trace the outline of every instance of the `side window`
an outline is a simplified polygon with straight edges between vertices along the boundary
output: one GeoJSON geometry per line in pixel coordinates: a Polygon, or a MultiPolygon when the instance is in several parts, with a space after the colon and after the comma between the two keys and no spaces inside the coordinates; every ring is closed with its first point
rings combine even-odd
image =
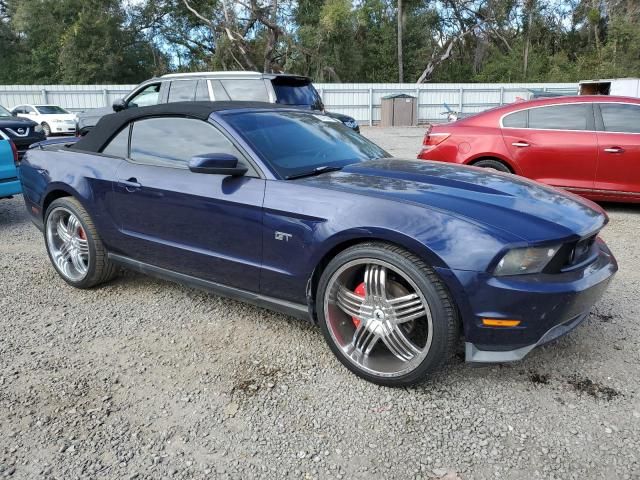
{"type": "Polygon", "coordinates": [[[529,109],[529,119],[528,124],[529,128],[537,129],[568,130],[585,130],[589,129],[589,118],[593,116],[590,104],[566,104],[564,105],[555,105],[546,107],[534,108],[529,109]]]}
{"type": "Polygon", "coordinates": [[[227,94],[227,93],[219,80],[211,80],[212,89],[213,91],[215,101],[226,101],[231,100],[227,94]]]}
{"type": "Polygon", "coordinates": [[[127,126],[120,131],[107,145],[107,146],[103,148],[102,153],[108,155],[114,156],[116,157],[127,158],[128,154],[129,140],[129,136],[130,128],[131,127],[127,126]]]}
{"type": "Polygon", "coordinates": [[[130,158],[135,161],[154,165],[185,168],[193,156],[206,153],[227,153],[235,156],[239,159],[239,163],[246,163],[242,159],[242,155],[228,139],[214,126],[202,120],[178,117],[143,119],[134,123],[131,135],[130,158]]]}
{"type": "Polygon", "coordinates": [[[599,104],[602,116],[605,131],[613,132],[636,133],[640,133],[640,105],[605,103],[599,104]]]}
{"type": "Polygon", "coordinates": [[[208,101],[210,100],[208,88],[207,81],[206,79],[198,80],[196,89],[195,100],[198,101],[208,101]]]}
{"type": "Polygon", "coordinates": [[[195,96],[197,80],[175,80],[171,82],[169,93],[168,102],[193,101],[195,96]]]}
{"type": "Polygon", "coordinates": [[[231,100],[238,101],[259,101],[268,102],[269,100],[268,93],[264,81],[260,79],[254,80],[221,80],[222,85],[226,91],[231,100]]]}
{"type": "Polygon", "coordinates": [[[138,92],[132,97],[128,101],[128,107],[141,107],[146,106],[155,105],[159,103],[159,99],[160,89],[161,83],[149,85],[138,92]]]}
{"type": "Polygon", "coordinates": [[[12,111],[12,113],[16,114],[20,114],[24,113],[23,108],[22,106],[16,106],[12,111]]]}
{"type": "Polygon", "coordinates": [[[527,128],[527,113],[526,109],[521,111],[512,113],[505,116],[502,121],[503,127],[516,128],[527,128]]]}
{"type": "Polygon", "coordinates": [[[35,115],[36,113],[35,109],[31,107],[25,107],[24,110],[25,110],[27,114],[35,115]]]}

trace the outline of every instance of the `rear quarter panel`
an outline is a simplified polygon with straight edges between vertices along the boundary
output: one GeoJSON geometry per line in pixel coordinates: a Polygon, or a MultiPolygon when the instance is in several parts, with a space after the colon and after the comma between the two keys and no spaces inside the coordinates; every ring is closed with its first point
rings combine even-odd
{"type": "Polygon", "coordinates": [[[483,158],[495,158],[507,163],[515,173],[519,173],[519,168],[511,159],[507,150],[499,128],[476,126],[455,125],[455,123],[438,125],[432,128],[431,133],[446,133],[451,134],[445,141],[433,148],[421,151],[419,158],[426,160],[433,160],[464,164],[470,164],[483,158]]]}
{"type": "Polygon", "coordinates": [[[20,167],[20,175],[27,207],[37,225],[41,226],[46,212],[46,208],[51,198],[63,192],[77,199],[90,214],[104,242],[108,246],[116,239],[117,233],[113,219],[108,217],[106,205],[112,200],[113,191],[112,184],[117,167],[123,161],[120,159],[69,150],[64,147],[47,148],[37,148],[29,150],[20,167]]]}

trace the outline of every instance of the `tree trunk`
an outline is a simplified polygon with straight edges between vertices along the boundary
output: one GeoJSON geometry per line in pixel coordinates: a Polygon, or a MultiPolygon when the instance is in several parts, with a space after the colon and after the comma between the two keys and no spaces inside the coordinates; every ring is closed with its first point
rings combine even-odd
{"type": "Polygon", "coordinates": [[[397,15],[397,33],[398,67],[398,75],[399,83],[403,83],[404,79],[403,68],[403,27],[404,19],[403,4],[403,0],[398,0],[397,15]]]}
{"type": "Polygon", "coordinates": [[[526,80],[528,71],[528,66],[529,54],[531,38],[531,32],[533,17],[533,12],[535,5],[535,0],[530,0],[528,3],[528,10],[527,29],[526,33],[524,53],[523,64],[523,79],[526,80]]]}

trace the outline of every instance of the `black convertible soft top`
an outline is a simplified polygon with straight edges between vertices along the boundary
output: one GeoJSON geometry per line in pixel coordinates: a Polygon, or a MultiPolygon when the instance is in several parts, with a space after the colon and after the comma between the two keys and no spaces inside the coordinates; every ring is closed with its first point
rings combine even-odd
{"type": "Polygon", "coordinates": [[[231,101],[201,101],[195,102],[179,102],[127,109],[117,113],[107,115],[101,118],[92,130],[69,148],[90,152],[100,152],[107,143],[125,126],[132,121],[144,118],[163,116],[178,116],[195,118],[205,120],[214,112],[219,111],[238,109],[265,109],[290,108],[290,106],[261,102],[231,101]]]}

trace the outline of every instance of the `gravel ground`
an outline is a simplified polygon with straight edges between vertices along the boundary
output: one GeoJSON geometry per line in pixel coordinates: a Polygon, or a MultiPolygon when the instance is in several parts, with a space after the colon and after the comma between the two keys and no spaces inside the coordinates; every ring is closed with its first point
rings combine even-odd
{"type": "MultiPolygon", "coordinates": [[[[603,235],[620,261],[621,270],[587,322],[557,343],[538,349],[518,364],[472,368],[456,358],[445,371],[415,389],[385,389],[359,380],[337,362],[316,328],[294,319],[187,288],[130,273],[92,292],[68,288],[49,264],[40,234],[28,221],[20,198],[0,202],[0,477],[73,479],[78,478],[306,478],[591,479],[640,478],[640,330],[637,320],[640,313],[640,206],[606,205],[612,220],[603,235]]],[[[423,133],[421,128],[389,130],[364,128],[364,132],[394,153],[415,156],[423,133]]]]}

